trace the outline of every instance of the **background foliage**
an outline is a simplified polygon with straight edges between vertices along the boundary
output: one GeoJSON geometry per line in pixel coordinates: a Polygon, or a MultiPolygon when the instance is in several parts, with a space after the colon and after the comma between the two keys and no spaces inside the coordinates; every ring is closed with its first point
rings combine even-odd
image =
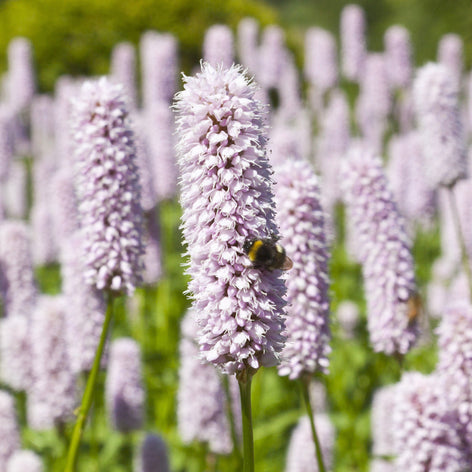
{"type": "MultiPolygon", "coordinates": [[[[339,16],[343,6],[351,2],[344,0],[269,0],[265,2],[254,0],[175,0],[137,0],[130,2],[115,0],[3,0],[0,4],[0,69],[6,69],[6,46],[13,37],[20,35],[30,38],[34,45],[40,85],[43,91],[52,90],[56,79],[60,74],[81,75],[94,75],[107,73],[111,49],[119,41],[130,41],[137,45],[142,32],[151,29],[171,32],[179,38],[183,70],[188,71],[198,61],[205,28],[215,23],[225,23],[234,28],[243,16],[252,16],[258,19],[262,26],[272,23],[278,23],[287,28],[289,42],[301,60],[304,29],[312,25],[319,25],[337,34],[339,29],[339,16]]],[[[465,0],[444,1],[440,0],[360,0],[356,2],[365,9],[368,21],[368,45],[371,50],[382,49],[383,33],[388,26],[397,23],[402,24],[410,31],[418,64],[435,58],[438,39],[445,33],[456,32],[464,38],[466,64],[470,65],[472,61],[472,2],[465,0]]]]}
{"type": "Polygon", "coordinates": [[[40,85],[43,90],[52,90],[56,79],[60,74],[79,75],[95,75],[108,73],[110,54],[113,46],[120,41],[130,41],[137,45],[142,32],[151,29],[172,33],[179,39],[180,53],[184,70],[189,70],[192,64],[198,63],[204,31],[212,24],[223,23],[235,27],[243,16],[252,16],[258,19],[262,25],[275,22],[277,18],[275,11],[266,5],[252,0],[226,0],[222,2],[215,0],[137,0],[125,2],[120,0],[6,0],[0,6],[0,63],[5,69],[6,47],[11,38],[19,35],[27,37],[33,42],[40,85]]]}
{"type": "Polygon", "coordinates": [[[472,61],[472,2],[465,0],[444,1],[440,0],[360,0],[351,2],[346,0],[269,0],[270,4],[277,8],[280,20],[287,28],[294,44],[302,44],[303,38],[303,31],[311,25],[317,25],[333,32],[339,37],[339,19],[342,8],[349,3],[356,3],[365,9],[367,20],[367,33],[368,49],[372,51],[380,51],[383,47],[383,35],[388,26],[395,24],[401,24],[409,30],[414,48],[417,65],[429,60],[434,60],[436,56],[436,49],[437,43],[441,36],[447,33],[458,33],[463,39],[466,65],[470,65],[472,61]]]}

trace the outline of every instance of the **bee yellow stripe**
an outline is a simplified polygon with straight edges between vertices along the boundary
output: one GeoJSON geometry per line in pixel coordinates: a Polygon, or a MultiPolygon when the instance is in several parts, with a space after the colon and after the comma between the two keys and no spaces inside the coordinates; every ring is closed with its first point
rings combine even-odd
{"type": "Polygon", "coordinates": [[[256,259],[259,248],[264,244],[262,240],[256,240],[252,245],[249,251],[248,252],[248,256],[251,261],[253,261],[256,259]]]}

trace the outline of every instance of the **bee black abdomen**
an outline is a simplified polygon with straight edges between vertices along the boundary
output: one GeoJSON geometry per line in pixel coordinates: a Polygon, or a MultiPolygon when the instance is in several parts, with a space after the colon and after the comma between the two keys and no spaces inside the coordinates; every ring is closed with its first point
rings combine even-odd
{"type": "Polygon", "coordinates": [[[255,239],[249,240],[244,244],[244,249],[252,263],[253,267],[258,268],[265,268],[269,270],[279,269],[286,270],[292,267],[292,262],[286,255],[285,251],[282,246],[274,241],[274,239],[255,239]]]}
{"type": "Polygon", "coordinates": [[[269,264],[270,265],[273,261],[273,255],[274,257],[273,250],[269,246],[263,245],[257,251],[253,262],[254,264],[263,265],[265,266],[269,264]]]}

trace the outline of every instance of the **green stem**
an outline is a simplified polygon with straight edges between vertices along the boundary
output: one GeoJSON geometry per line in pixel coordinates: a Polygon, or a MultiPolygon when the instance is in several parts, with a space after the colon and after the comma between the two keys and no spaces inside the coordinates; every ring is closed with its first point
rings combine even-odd
{"type": "Polygon", "coordinates": [[[254,472],[254,447],[252,422],[251,401],[251,389],[252,373],[246,369],[237,377],[239,385],[241,403],[243,438],[243,472],[254,472]]]}
{"type": "Polygon", "coordinates": [[[81,405],[78,410],[76,423],[72,432],[71,438],[68,451],[65,472],[74,472],[77,454],[86,420],[93,400],[93,396],[98,374],[100,368],[100,364],[106,341],[108,330],[114,312],[113,308],[114,298],[112,294],[109,294],[107,302],[107,309],[100,339],[96,352],[92,368],[89,375],[83,396],[81,405]]]}
{"type": "Polygon", "coordinates": [[[315,426],[313,410],[311,404],[309,393],[309,379],[304,378],[300,378],[300,385],[306,408],[307,412],[310,422],[315,449],[317,463],[319,472],[324,472],[326,471],[323,460],[320,442],[319,441],[315,426]]]}
{"type": "Polygon", "coordinates": [[[233,449],[234,455],[237,459],[239,464],[241,464],[242,460],[239,442],[236,430],[234,414],[233,413],[231,393],[230,394],[229,375],[223,375],[223,384],[226,400],[226,405],[227,413],[233,445],[233,449]]]}
{"type": "Polygon", "coordinates": [[[461,251],[461,259],[464,271],[468,281],[469,291],[469,298],[472,303],[472,274],[463,233],[461,225],[459,213],[457,203],[454,192],[452,187],[448,189],[449,197],[452,215],[458,238],[461,251]]]}

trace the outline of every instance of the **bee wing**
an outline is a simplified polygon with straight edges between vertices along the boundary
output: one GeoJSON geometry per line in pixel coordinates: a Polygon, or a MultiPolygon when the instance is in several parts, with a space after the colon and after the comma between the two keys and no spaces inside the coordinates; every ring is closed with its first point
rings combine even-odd
{"type": "Polygon", "coordinates": [[[410,323],[414,322],[418,317],[422,315],[423,305],[421,297],[417,293],[413,293],[407,301],[407,312],[408,318],[410,323]]]}
{"type": "Polygon", "coordinates": [[[281,267],[281,270],[290,270],[293,266],[293,262],[290,258],[286,256],[281,267]]]}

